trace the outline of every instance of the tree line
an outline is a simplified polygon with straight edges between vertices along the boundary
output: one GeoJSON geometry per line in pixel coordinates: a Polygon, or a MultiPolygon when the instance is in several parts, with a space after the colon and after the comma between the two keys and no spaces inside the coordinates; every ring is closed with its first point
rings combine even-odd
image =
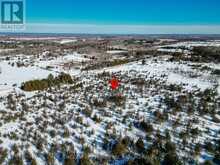
{"type": "Polygon", "coordinates": [[[31,91],[44,90],[54,86],[57,86],[63,84],[72,84],[73,82],[73,81],[72,77],[68,74],[64,73],[61,73],[61,74],[56,77],[55,77],[51,74],[45,79],[40,79],[28,81],[23,83],[21,87],[22,90],[27,91],[31,91]]]}

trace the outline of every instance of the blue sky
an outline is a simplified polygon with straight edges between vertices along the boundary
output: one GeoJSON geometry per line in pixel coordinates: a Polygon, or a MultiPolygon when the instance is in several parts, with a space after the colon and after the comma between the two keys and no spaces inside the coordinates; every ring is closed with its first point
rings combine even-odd
{"type": "Polygon", "coordinates": [[[170,24],[179,25],[220,25],[220,0],[26,0],[26,14],[27,22],[34,23],[61,23],[88,24],[113,24],[122,25],[120,24],[133,25],[166,25],[170,24]]]}
{"type": "MultiPolygon", "coordinates": [[[[26,30],[21,32],[48,33],[67,33],[114,34],[220,34],[220,0],[26,0],[26,30]]],[[[19,32],[17,29],[15,32],[19,32]]]]}

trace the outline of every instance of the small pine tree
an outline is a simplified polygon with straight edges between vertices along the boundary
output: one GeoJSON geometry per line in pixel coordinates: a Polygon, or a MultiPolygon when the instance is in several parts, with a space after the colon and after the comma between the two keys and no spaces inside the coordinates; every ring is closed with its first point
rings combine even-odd
{"type": "Polygon", "coordinates": [[[80,160],[79,163],[81,165],[92,165],[93,164],[89,158],[90,157],[86,154],[83,154],[83,155],[80,160]]]}
{"type": "Polygon", "coordinates": [[[47,165],[54,165],[55,158],[54,160],[54,154],[53,153],[49,153],[45,155],[47,156],[46,157],[47,165]]]}
{"type": "Polygon", "coordinates": [[[175,144],[169,141],[168,142],[167,141],[165,145],[166,153],[175,153],[176,149],[176,148],[175,144]]]}
{"type": "Polygon", "coordinates": [[[117,156],[121,156],[122,155],[126,152],[126,148],[125,145],[123,145],[120,141],[116,143],[113,147],[112,151],[113,155],[117,156]]]}
{"type": "Polygon", "coordinates": [[[5,160],[8,154],[7,150],[0,149],[0,165],[1,163],[2,165],[5,160]]]}
{"type": "Polygon", "coordinates": [[[72,152],[68,152],[66,155],[65,159],[64,160],[64,165],[76,165],[76,161],[75,154],[72,152]]]}
{"type": "Polygon", "coordinates": [[[136,145],[136,148],[139,153],[143,153],[145,149],[143,140],[140,138],[139,138],[135,145],[136,145]]]}
{"type": "Polygon", "coordinates": [[[214,165],[212,161],[207,160],[202,164],[205,165],[214,165]]]}
{"type": "Polygon", "coordinates": [[[169,153],[165,155],[164,160],[162,163],[164,165],[181,165],[181,163],[176,153],[169,153]]]}
{"type": "Polygon", "coordinates": [[[29,151],[26,151],[25,154],[25,160],[26,160],[28,164],[33,165],[37,165],[36,161],[31,155],[29,151]]]}
{"type": "Polygon", "coordinates": [[[23,165],[23,161],[21,157],[17,156],[11,156],[13,157],[9,160],[8,164],[11,165],[23,165]]]}
{"type": "Polygon", "coordinates": [[[200,154],[201,150],[201,145],[200,144],[196,144],[194,150],[196,156],[200,154]]]}

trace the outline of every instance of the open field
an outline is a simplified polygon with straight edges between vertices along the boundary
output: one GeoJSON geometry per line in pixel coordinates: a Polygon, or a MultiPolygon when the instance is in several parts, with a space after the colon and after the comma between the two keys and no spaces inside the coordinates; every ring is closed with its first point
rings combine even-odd
{"type": "Polygon", "coordinates": [[[0,38],[0,164],[26,164],[52,165],[89,164],[131,165],[148,164],[164,164],[168,165],[177,164],[204,164],[209,163],[220,164],[220,41],[215,39],[201,39],[161,38],[141,36],[111,36],[41,37],[37,38],[32,36],[24,37],[9,36],[0,38]],[[119,80],[119,88],[113,91],[108,81],[115,77],[119,80]]]}

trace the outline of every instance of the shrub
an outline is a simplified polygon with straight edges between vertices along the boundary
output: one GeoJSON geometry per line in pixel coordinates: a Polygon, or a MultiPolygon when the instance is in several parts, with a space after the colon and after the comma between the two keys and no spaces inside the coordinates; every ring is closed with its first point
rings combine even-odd
{"type": "Polygon", "coordinates": [[[53,153],[49,153],[45,155],[46,160],[47,164],[48,165],[54,165],[54,160],[55,162],[54,158],[54,154],[53,153]]]}
{"type": "Polygon", "coordinates": [[[144,121],[143,120],[140,124],[140,126],[145,132],[149,133],[153,132],[153,126],[150,124],[144,121]]]}
{"type": "Polygon", "coordinates": [[[11,156],[13,157],[9,160],[8,164],[11,165],[23,165],[23,161],[21,157],[15,156],[11,156]]]}
{"type": "Polygon", "coordinates": [[[208,160],[207,160],[202,164],[205,165],[214,165],[212,161],[208,160]]]}
{"type": "Polygon", "coordinates": [[[128,137],[124,137],[121,142],[123,142],[121,143],[125,145],[126,146],[130,146],[128,145],[132,144],[132,142],[130,138],[131,137],[126,136],[128,137]]]}
{"type": "Polygon", "coordinates": [[[100,117],[99,117],[95,114],[93,118],[92,117],[93,121],[95,121],[96,123],[100,123],[102,121],[100,117]]]}
{"type": "Polygon", "coordinates": [[[43,145],[41,140],[37,140],[36,144],[36,148],[41,151],[43,150],[43,145]]]}
{"type": "Polygon", "coordinates": [[[136,148],[139,153],[143,153],[145,149],[143,140],[140,138],[139,138],[135,145],[136,145],[136,148]]]}
{"type": "Polygon", "coordinates": [[[220,69],[217,69],[213,70],[212,74],[219,75],[220,75],[220,69]]]}
{"type": "Polygon", "coordinates": [[[118,156],[119,156],[123,155],[126,151],[126,147],[123,143],[119,141],[120,142],[118,142],[113,146],[112,151],[113,155],[118,156]]]}
{"type": "Polygon", "coordinates": [[[50,129],[49,134],[51,137],[52,138],[54,138],[56,135],[56,131],[55,130],[51,130],[50,129]]]}
{"type": "Polygon", "coordinates": [[[126,97],[119,95],[115,95],[117,96],[112,96],[108,98],[108,101],[113,102],[118,106],[120,106],[124,104],[126,100],[126,97]]]}
{"type": "Polygon", "coordinates": [[[36,165],[36,160],[34,159],[33,158],[28,150],[27,152],[26,150],[24,157],[25,155],[25,158],[28,164],[29,163],[31,165],[36,165]]]}
{"type": "Polygon", "coordinates": [[[215,154],[215,156],[213,160],[214,163],[216,164],[220,164],[220,154],[215,154]]]}
{"type": "Polygon", "coordinates": [[[0,164],[4,164],[3,163],[7,157],[8,153],[7,150],[1,149],[0,147],[0,164]]]}
{"type": "Polygon", "coordinates": [[[154,113],[154,117],[155,116],[157,121],[162,122],[166,120],[167,118],[168,120],[168,115],[162,113],[158,111],[155,111],[154,113]]]}
{"type": "Polygon", "coordinates": [[[199,129],[197,128],[193,129],[191,129],[190,132],[192,135],[194,137],[199,135],[199,129]]]}
{"type": "Polygon", "coordinates": [[[106,107],[107,103],[105,100],[101,100],[95,99],[93,101],[93,105],[97,107],[101,107],[99,108],[103,107],[106,107]]]}
{"type": "Polygon", "coordinates": [[[75,159],[69,156],[65,156],[67,157],[64,159],[64,165],[76,165],[76,163],[75,159]]]}
{"type": "Polygon", "coordinates": [[[212,153],[216,152],[215,151],[213,144],[210,142],[206,142],[204,145],[204,147],[208,152],[212,153]]]}
{"type": "Polygon", "coordinates": [[[87,154],[83,154],[83,155],[80,160],[79,163],[81,165],[92,165],[92,163],[87,154]]]}
{"type": "Polygon", "coordinates": [[[125,164],[128,165],[155,165],[158,163],[155,163],[148,159],[144,158],[135,158],[134,160],[130,160],[125,164]]]}
{"type": "Polygon", "coordinates": [[[162,165],[181,165],[181,163],[176,153],[169,153],[167,154],[166,154],[162,163],[162,165]]]}
{"type": "Polygon", "coordinates": [[[175,153],[176,149],[176,148],[175,144],[169,141],[167,143],[166,141],[165,148],[166,152],[169,153],[175,153]]]}
{"type": "Polygon", "coordinates": [[[66,127],[64,130],[63,136],[64,138],[68,138],[70,135],[69,129],[66,127]]]}
{"type": "Polygon", "coordinates": [[[195,155],[199,155],[201,151],[201,145],[200,144],[196,144],[194,149],[195,155]]]}
{"type": "Polygon", "coordinates": [[[84,109],[83,109],[82,113],[87,117],[91,117],[92,111],[92,110],[87,107],[84,109]]]}

